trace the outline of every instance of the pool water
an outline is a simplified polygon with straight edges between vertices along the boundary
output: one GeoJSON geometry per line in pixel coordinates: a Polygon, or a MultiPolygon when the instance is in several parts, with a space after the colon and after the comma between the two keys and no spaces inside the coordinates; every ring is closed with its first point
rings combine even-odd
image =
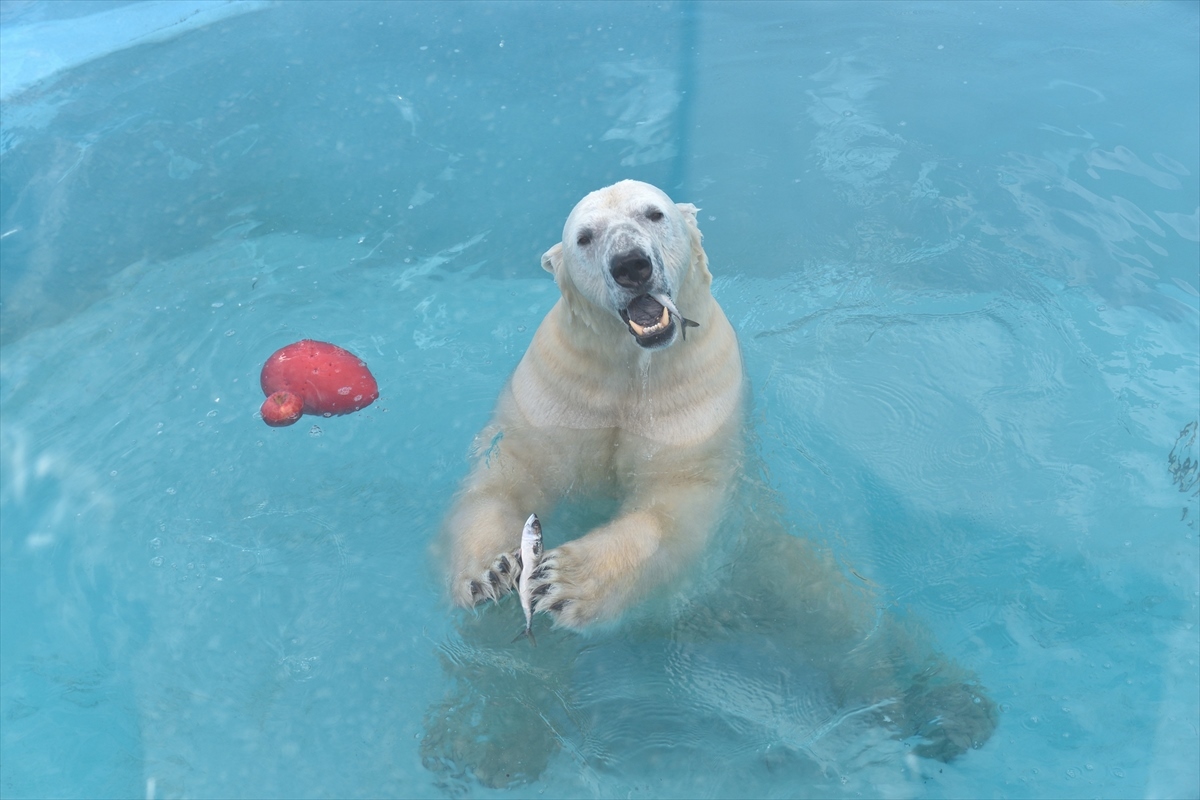
{"type": "Polygon", "coordinates": [[[0,468],[0,793],[5,797],[461,796],[680,797],[1195,797],[1200,791],[1200,293],[1200,7],[1193,3],[548,4],[544,3],[6,3],[0,10],[0,468]],[[538,265],[574,203],[589,191],[631,176],[698,206],[719,300],[739,335],[754,400],[748,420],[758,480],[776,491],[789,524],[879,591],[881,605],[922,623],[949,657],[976,673],[1000,709],[999,726],[985,746],[947,764],[912,757],[911,746],[832,701],[820,673],[793,667],[768,637],[704,646],[618,631],[582,639],[539,627],[539,650],[507,641],[522,619],[514,601],[473,615],[447,609],[427,549],[466,467],[469,444],[558,290],[538,265]],[[554,650],[572,652],[569,670],[546,670],[546,686],[573,689],[531,710],[553,725],[553,754],[530,782],[481,781],[427,757],[445,698],[472,684],[463,676],[480,662],[536,664],[554,650]],[[360,413],[271,430],[258,419],[260,366],[275,349],[303,337],[335,342],[364,358],[380,383],[381,399],[360,413]],[[471,630],[503,627],[503,644],[481,645],[471,630]]]}

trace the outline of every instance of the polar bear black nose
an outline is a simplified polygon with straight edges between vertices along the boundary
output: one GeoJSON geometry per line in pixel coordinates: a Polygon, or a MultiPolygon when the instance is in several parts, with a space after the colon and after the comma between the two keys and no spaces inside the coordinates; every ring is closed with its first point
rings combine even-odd
{"type": "Polygon", "coordinates": [[[626,253],[615,256],[610,263],[610,271],[615,281],[622,287],[636,289],[643,287],[650,279],[652,275],[652,264],[648,257],[641,251],[631,251],[626,253]]]}

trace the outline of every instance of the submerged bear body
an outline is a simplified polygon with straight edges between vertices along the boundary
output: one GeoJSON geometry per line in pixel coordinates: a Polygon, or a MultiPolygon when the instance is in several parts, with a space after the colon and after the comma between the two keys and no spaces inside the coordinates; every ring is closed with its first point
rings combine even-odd
{"type": "Polygon", "coordinates": [[[996,708],[970,673],[939,654],[920,627],[889,612],[872,587],[847,575],[832,556],[790,531],[772,491],[759,479],[743,421],[746,390],[737,336],[715,299],[694,205],[673,203],[661,190],[641,182],[624,181],[585,196],[567,218],[562,237],[541,259],[562,292],[499,397],[489,425],[477,436],[473,465],[447,517],[438,541],[446,587],[453,602],[468,608],[509,595],[521,574],[518,553],[523,524],[535,512],[546,526],[547,550],[528,579],[533,614],[550,618],[561,635],[542,635],[536,655],[508,653],[512,628],[493,619],[504,607],[463,618],[460,629],[465,645],[446,666],[453,681],[446,700],[431,710],[422,749],[429,768],[499,786],[536,778],[562,744],[561,723],[582,718],[575,706],[588,691],[574,682],[587,639],[574,634],[629,629],[657,640],[717,643],[740,640],[774,654],[783,670],[806,668],[827,675],[832,699],[855,715],[890,728],[919,755],[947,760],[986,741],[996,725],[996,708]],[[587,514],[568,509],[590,503],[587,514]]]}

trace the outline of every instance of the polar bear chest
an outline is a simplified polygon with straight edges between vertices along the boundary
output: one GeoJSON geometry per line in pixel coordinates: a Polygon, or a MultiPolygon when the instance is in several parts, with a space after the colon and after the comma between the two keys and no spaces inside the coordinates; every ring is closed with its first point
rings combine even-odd
{"type": "Polygon", "coordinates": [[[581,430],[616,429],[665,445],[686,446],[700,444],[714,437],[740,411],[743,389],[741,363],[735,335],[721,314],[711,330],[670,357],[648,353],[625,357],[574,346],[552,327],[540,329],[512,378],[509,389],[525,424],[540,428],[554,427],[581,430]]]}

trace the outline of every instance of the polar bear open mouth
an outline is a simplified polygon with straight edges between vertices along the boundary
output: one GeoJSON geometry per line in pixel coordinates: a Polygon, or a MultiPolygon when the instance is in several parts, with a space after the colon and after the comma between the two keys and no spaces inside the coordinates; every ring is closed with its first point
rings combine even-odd
{"type": "Polygon", "coordinates": [[[649,294],[643,294],[631,301],[627,308],[619,313],[641,347],[652,348],[668,342],[673,336],[675,323],[668,308],[649,294]]]}

